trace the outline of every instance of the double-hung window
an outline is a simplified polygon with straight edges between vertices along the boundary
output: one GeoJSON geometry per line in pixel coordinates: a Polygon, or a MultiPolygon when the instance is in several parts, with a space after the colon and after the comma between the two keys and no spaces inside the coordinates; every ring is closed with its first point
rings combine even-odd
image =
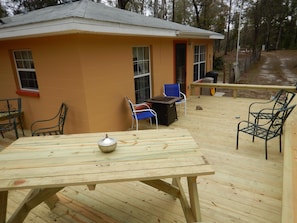
{"type": "Polygon", "coordinates": [[[204,77],[205,77],[206,67],[206,49],[205,45],[195,45],[194,48],[194,68],[193,81],[199,80],[200,79],[204,77]]]}
{"type": "Polygon", "coordinates": [[[151,84],[150,53],[150,48],[147,46],[144,46],[140,47],[133,47],[132,52],[133,50],[133,61],[134,75],[134,79],[135,93],[136,103],[141,103],[145,101],[143,100],[150,98],[151,96],[151,84]]]}
{"type": "Polygon", "coordinates": [[[13,51],[13,55],[15,63],[17,74],[19,85],[19,87],[21,91],[25,91],[38,92],[38,85],[37,81],[35,68],[31,50],[15,50],[17,51],[13,51]]]}

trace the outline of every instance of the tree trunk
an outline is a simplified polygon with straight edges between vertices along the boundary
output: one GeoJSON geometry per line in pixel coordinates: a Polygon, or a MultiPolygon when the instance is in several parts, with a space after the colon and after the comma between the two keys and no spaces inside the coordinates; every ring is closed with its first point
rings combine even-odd
{"type": "Polygon", "coordinates": [[[154,17],[156,17],[157,19],[158,15],[158,0],[154,0],[154,17]]]}
{"type": "Polygon", "coordinates": [[[172,0],[172,22],[175,22],[175,0],[172,0]]]}
{"type": "Polygon", "coordinates": [[[118,0],[118,8],[122,9],[126,9],[126,6],[129,1],[130,0],[118,0]]]}
{"type": "Polygon", "coordinates": [[[278,50],[281,36],[282,30],[282,21],[279,26],[279,30],[277,39],[275,49],[278,50]]]}
{"type": "Polygon", "coordinates": [[[195,11],[196,26],[199,27],[201,27],[199,16],[200,13],[199,12],[198,6],[195,0],[192,0],[195,11]]]}
{"type": "Polygon", "coordinates": [[[226,38],[225,53],[223,54],[227,55],[230,43],[229,42],[230,31],[231,17],[232,1],[233,0],[230,0],[229,3],[229,13],[228,17],[227,32],[226,38]]]}

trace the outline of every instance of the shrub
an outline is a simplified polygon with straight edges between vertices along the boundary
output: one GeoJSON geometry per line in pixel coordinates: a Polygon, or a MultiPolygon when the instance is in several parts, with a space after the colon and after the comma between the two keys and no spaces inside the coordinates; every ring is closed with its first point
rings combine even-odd
{"type": "Polygon", "coordinates": [[[215,70],[222,70],[224,65],[224,60],[222,56],[220,57],[214,57],[213,62],[214,60],[214,65],[213,66],[215,70]]]}

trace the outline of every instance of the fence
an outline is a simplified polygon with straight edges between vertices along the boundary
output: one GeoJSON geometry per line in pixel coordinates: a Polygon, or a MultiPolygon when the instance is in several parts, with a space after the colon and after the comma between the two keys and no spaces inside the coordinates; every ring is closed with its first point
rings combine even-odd
{"type": "Polygon", "coordinates": [[[249,54],[249,56],[242,58],[239,59],[238,64],[238,70],[236,70],[236,63],[225,63],[224,66],[223,70],[224,74],[224,78],[223,82],[231,83],[235,83],[240,79],[240,75],[244,73],[254,64],[261,59],[261,51],[259,50],[255,51],[254,53],[250,51],[245,50],[244,52],[245,54],[249,54]]]}

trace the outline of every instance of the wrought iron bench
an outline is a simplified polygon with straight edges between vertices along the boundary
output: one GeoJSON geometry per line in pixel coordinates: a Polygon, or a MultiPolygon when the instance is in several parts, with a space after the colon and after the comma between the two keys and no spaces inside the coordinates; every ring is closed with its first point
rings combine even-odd
{"type": "Polygon", "coordinates": [[[68,109],[67,105],[64,103],[62,103],[57,114],[53,117],[49,119],[41,120],[36,121],[32,123],[31,128],[31,130],[32,136],[47,135],[59,135],[63,134],[65,121],[68,109]]]}
{"type": "Polygon", "coordinates": [[[293,99],[295,96],[295,94],[296,93],[281,89],[271,100],[264,102],[255,102],[249,105],[248,117],[248,121],[251,121],[251,118],[254,118],[254,122],[258,124],[261,119],[271,120],[275,113],[280,109],[288,107],[290,103],[293,99]]]}
{"type": "Polygon", "coordinates": [[[4,132],[14,130],[17,139],[19,136],[17,127],[19,125],[22,131],[23,136],[24,136],[24,132],[21,114],[22,114],[22,102],[21,98],[9,98],[5,99],[0,99],[0,131],[3,138],[4,138],[4,132]]]}
{"type": "Polygon", "coordinates": [[[279,137],[279,148],[281,153],[281,149],[282,139],[281,141],[282,133],[282,129],[285,122],[288,117],[295,107],[297,105],[293,105],[293,106],[282,108],[276,111],[273,115],[271,119],[269,120],[264,124],[258,124],[258,122],[242,121],[238,123],[237,128],[236,149],[238,149],[239,133],[240,132],[246,133],[247,134],[252,135],[252,141],[254,142],[255,137],[257,137],[265,140],[265,155],[266,161],[268,157],[267,152],[267,141],[276,137],[279,137]]]}

